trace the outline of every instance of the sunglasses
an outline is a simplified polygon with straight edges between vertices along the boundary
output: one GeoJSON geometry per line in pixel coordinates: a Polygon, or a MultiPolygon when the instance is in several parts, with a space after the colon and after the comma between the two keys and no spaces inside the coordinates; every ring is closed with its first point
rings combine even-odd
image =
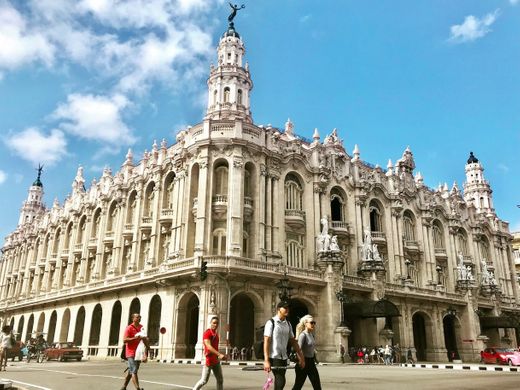
{"type": "Polygon", "coordinates": [[[316,321],[310,321],[309,323],[313,325],[317,324],[316,323],[316,321]]]}

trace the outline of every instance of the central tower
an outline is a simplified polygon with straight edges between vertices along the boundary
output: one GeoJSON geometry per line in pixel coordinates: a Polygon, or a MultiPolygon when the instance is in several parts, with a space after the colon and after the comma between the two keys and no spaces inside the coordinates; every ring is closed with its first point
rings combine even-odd
{"type": "Polygon", "coordinates": [[[216,68],[212,63],[210,71],[210,75],[207,82],[208,86],[208,106],[206,115],[204,119],[219,120],[230,120],[241,119],[248,123],[252,123],[252,118],[250,108],[250,92],[253,87],[252,79],[251,81],[247,62],[243,67],[245,48],[243,41],[235,29],[231,18],[229,22],[228,28],[221,38],[218,47],[218,64],[216,68]]]}

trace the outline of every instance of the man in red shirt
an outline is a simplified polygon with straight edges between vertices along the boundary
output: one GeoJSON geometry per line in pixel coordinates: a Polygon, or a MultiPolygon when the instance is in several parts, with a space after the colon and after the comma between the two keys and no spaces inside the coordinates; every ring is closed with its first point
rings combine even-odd
{"type": "Polygon", "coordinates": [[[136,389],[137,390],[144,390],[139,386],[138,373],[140,362],[135,360],[136,350],[141,340],[144,342],[147,351],[149,347],[147,338],[142,338],[139,333],[143,327],[140,323],[141,317],[137,312],[132,315],[132,323],[126,327],[123,338],[125,344],[127,361],[128,363],[128,371],[123,384],[122,390],[126,390],[126,388],[131,379],[136,389]]]}
{"type": "Polygon", "coordinates": [[[219,336],[217,330],[219,323],[218,317],[212,317],[210,321],[210,328],[205,331],[203,335],[204,354],[206,357],[205,365],[203,366],[202,377],[192,390],[200,390],[208,381],[211,372],[212,370],[217,381],[217,390],[223,390],[223,380],[222,369],[220,364],[220,360],[227,360],[226,355],[222,354],[218,351],[219,341],[219,336]]]}

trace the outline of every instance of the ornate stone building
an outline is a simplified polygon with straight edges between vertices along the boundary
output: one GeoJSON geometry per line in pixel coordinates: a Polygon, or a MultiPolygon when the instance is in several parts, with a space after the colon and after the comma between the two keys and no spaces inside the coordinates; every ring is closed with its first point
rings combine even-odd
{"type": "Polygon", "coordinates": [[[222,345],[250,346],[258,340],[258,330],[273,313],[278,297],[290,298],[292,321],[310,311],[318,321],[318,347],[322,360],[339,360],[338,343],[351,346],[399,343],[404,351],[410,347],[419,360],[446,361],[450,355],[474,361],[486,343],[516,345],[520,299],[508,224],[498,218],[493,207],[491,187],[484,178],[482,164],[471,154],[465,166],[467,179],[462,193],[456,185],[427,189],[419,172],[414,175],[415,163],[409,147],[395,163],[389,162],[386,170],[363,161],[357,145],[351,156],[344,148],[335,130],[322,139],[316,129],[310,141],[296,135],[291,120],[281,129],[254,125],[249,99],[253,86],[241,38],[232,23],[219,41],[217,65],[209,68],[207,112],[202,122],[179,133],[174,145],[156,144],[136,162],[130,150],[119,172],[104,171],[102,177],[85,190],[82,168],[78,168],[70,197],[46,210],[43,201],[43,187],[39,173],[22,208],[18,227],[5,240],[0,266],[1,322],[11,324],[21,340],[36,332],[45,332],[49,341],[75,341],[90,356],[117,356],[123,330],[131,312],[140,311],[158,358],[167,359],[201,356],[201,337],[209,316],[220,316],[222,345]],[[201,281],[201,264],[207,264],[208,277],[201,281]],[[167,329],[161,337],[159,327],[167,329]]]}

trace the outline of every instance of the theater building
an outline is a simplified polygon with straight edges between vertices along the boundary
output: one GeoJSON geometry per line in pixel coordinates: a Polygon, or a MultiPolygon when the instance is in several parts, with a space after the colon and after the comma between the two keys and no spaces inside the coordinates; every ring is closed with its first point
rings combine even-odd
{"type": "Polygon", "coordinates": [[[5,239],[0,262],[0,303],[2,324],[11,324],[19,339],[26,340],[33,332],[44,332],[48,341],[73,341],[92,357],[118,356],[124,329],[132,312],[141,312],[156,357],[165,360],[201,357],[201,337],[210,316],[220,316],[222,346],[251,347],[258,339],[258,330],[271,316],[280,297],[291,300],[291,321],[311,312],[317,320],[317,344],[321,361],[339,361],[339,342],[348,347],[399,344],[403,350],[411,349],[419,361],[447,361],[455,356],[467,361],[479,359],[478,352],[487,345],[517,345],[520,296],[508,224],[499,218],[494,210],[491,186],[483,176],[483,164],[472,154],[462,166],[467,176],[463,187],[429,189],[416,169],[410,148],[384,169],[364,161],[357,146],[352,153],[346,151],[335,129],[322,136],[316,129],[309,140],[297,135],[291,120],[282,129],[254,124],[250,96],[253,86],[243,41],[231,23],[218,44],[216,65],[209,67],[207,113],[201,122],[180,132],[174,141],[157,143],[137,161],[130,150],[117,173],[108,169],[86,189],[81,166],[78,170],[69,197],[47,209],[43,202],[45,176],[40,172],[23,204],[17,228],[5,239]],[[201,278],[201,264],[207,264],[207,278],[201,278]]]}

